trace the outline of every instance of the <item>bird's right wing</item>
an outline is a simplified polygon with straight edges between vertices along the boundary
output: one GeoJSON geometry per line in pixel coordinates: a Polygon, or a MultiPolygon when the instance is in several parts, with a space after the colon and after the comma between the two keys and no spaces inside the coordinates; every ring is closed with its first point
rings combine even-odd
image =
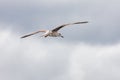
{"type": "Polygon", "coordinates": [[[38,33],[41,32],[46,32],[46,30],[41,30],[34,32],[23,36],[20,38],[25,38],[38,33]]]}
{"type": "Polygon", "coordinates": [[[69,25],[80,24],[88,23],[88,21],[84,21],[82,22],[78,22],[66,24],[61,25],[53,29],[52,31],[57,31],[64,27],[69,25]]]}

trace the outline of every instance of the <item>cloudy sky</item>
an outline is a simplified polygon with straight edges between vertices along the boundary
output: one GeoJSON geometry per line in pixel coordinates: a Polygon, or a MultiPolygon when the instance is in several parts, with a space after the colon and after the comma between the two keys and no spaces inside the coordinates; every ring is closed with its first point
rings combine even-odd
{"type": "Polygon", "coordinates": [[[120,13],[119,9],[120,5],[120,0],[48,0],[0,0],[0,80],[120,80],[120,62],[120,36],[119,38],[120,30],[120,22],[119,24],[120,18],[120,13]],[[23,35],[39,29],[50,29],[65,23],[75,22],[78,21],[89,21],[89,24],[76,25],[69,27],[64,28],[60,30],[65,38],[40,38],[40,34],[24,39],[19,39],[23,35]]]}

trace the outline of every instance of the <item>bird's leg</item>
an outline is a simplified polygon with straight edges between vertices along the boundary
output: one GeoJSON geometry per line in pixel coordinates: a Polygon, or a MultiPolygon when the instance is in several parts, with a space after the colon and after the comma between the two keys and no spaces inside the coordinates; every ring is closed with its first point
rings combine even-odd
{"type": "Polygon", "coordinates": [[[64,38],[64,36],[60,36],[63,38],[64,38]]]}
{"type": "Polygon", "coordinates": [[[44,36],[45,38],[49,36],[44,36]]]}
{"type": "Polygon", "coordinates": [[[45,38],[49,36],[47,34],[43,34],[39,37],[45,37],[45,38]]]}

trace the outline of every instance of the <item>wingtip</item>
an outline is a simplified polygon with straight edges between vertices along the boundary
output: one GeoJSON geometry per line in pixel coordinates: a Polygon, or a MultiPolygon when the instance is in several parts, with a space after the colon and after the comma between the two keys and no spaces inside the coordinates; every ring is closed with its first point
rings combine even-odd
{"type": "Polygon", "coordinates": [[[22,39],[28,37],[28,35],[20,37],[22,39]]]}
{"type": "Polygon", "coordinates": [[[88,21],[85,21],[85,23],[88,23],[88,21]]]}
{"type": "Polygon", "coordinates": [[[83,23],[88,23],[88,21],[83,21],[85,22],[80,22],[83,23]]]}
{"type": "Polygon", "coordinates": [[[77,22],[74,24],[79,24],[88,23],[88,21],[83,21],[85,22],[77,22]]]}
{"type": "Polygon", "coordinates": [[[26,38],[24,37],[20,37],[20,39],[26,38]]]}

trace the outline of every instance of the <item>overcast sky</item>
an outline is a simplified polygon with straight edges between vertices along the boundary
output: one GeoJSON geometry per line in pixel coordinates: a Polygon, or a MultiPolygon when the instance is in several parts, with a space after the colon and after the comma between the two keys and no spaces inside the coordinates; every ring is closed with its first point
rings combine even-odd
{"type": "Polygon", "coordinates": [[[0,80],[120,80],[120,75],[119,77],[120,71],[120,36],[119,38],[120,30],[120,22],[119,24],[120,18],[120,13],[119,9],[120,5],[120,0],[48,0],[0,0],[0,80]],[[25,39],[19,39],[23,35],[39,29],[51,29],[62,24],[67,23],[75,22],[78,21],[87,21],[90,23],[86,24],[76,25],[69,27],[64,28],[60,30],[64,37],[65,38],[40,38],[41,34],[35,35],[25,39]]]}

